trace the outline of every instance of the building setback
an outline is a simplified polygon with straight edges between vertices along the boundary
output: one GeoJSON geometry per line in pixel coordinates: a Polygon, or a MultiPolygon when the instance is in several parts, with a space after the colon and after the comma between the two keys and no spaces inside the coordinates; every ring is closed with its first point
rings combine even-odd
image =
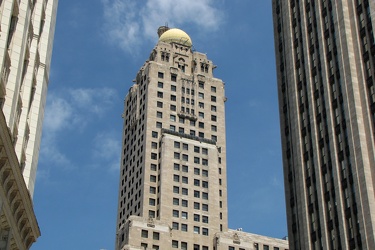
{"type": "Polygon", "coordinates": [[[0,6],[0,136],[0,249],[29,249],[32,244],[40,235],[39,229],[33,209],[32,199],[34,188],[41,136],[43,116],[49,77],[49,73],[56,16],[57,0],[35,0],[31,1],[1,0],[0,6]]]}
{"type": "Polygon", "coordinates": [[[213,70],[216,66],[204,54],[192,50],[192,41],[184,31],[163,26],[158,29],[159,41],[138,73],[125,99],[122,155],[121,160],[117,225],[116,250],[133,249],[186,249],[197,250],[220,249],[231,250],[256,249],[264,244],[270,248],[284,250],[288,246],[287,241],[263,237],[259,242],[252,242],[253,237],[239,231],[228,231],[226,165],[225,110],[224,105],[226,100],[223,81],[213,76],[213,70]]]}
{"type": "Polygon", "coordinates": [[[291,249],[299,250],[314,249],[375,249],[375,198],[374,194],[375,174],[375,93],[374,89],[375,57],[374,29],[375,25],[375,0],[292,0],[288,1],[273,0],[273,13],[280,116],[289,241],[291,249]]]}

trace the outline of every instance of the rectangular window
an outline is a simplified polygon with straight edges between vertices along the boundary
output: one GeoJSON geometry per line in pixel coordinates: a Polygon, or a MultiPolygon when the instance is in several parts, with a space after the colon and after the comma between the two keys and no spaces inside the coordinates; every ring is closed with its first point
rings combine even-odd
{"type": "Polygon", "coordinates": [[[208,228],[202,228],[202,235],[208,236],[209,235],[208,231],[209,232],[208,228]]]}
{"type": "Polygon", "coordinates": [[[152,136],[153,138],[157,138],[158,136],[158,132],[154,131],[152,131],[152,136]]]}
{"type": "Polygon", "coordinates": [[[172,131],[176,131],[176,127],[174,125],[170,125],[170,130],[172,131]]]}
{"type": "Polygon", "coordinates": [[[194,214],[194,221],[199,222],[200,220],[200,215],[196,214],[194,214]]]}
{"type": "Polygon", "coordinates": [[[183,211],[181,213],[181,218],[184,219],[188,219],[188,213],[183,211]]]}
{"type": "Polygon", "coordinates": [[[198,84],[199,88],[204,89],[204,82],[199,82],[199,86],[198,84]]]}
{"type": "Polygon", "coordinates": [[[188,195],[188,189],[186,188],[182,188],[181,192],[182,190],[181,194],[182,192],[182,195],[188,195]]]}
{"type": "Polygon", "coordinates": [[[174,148],[180,148],[180,142],[174,141],[174,148]]]}
{"type": "Polygon", "coordinates": [[[163,108],[163,102],[157,101],[157,107],[159,108],[163,108]]]}
{"type": "Polygon", "coordinates": [[[176,106],[171,104],[170,107],[171,112],[172,111],[176,111],[176,106]]]}
{"type": "Polygon", "coordinates": [[[156,128],[162,128],[162,123],[160,122],[156,122],[156,128]]]}
{"type": "Polygon", "coordinates": [[[200,208],[200,203],[196,202],[194,202],[194,209],[199,210],[200,208]]]}
{"type": "Polygon", "coordinates": [[[200,186],[200,180],[196,179],[194,179],[194,186],[200,186]]]}
{"type": "Polygon", "coordinates": [[[211,92],[217,93],[216,92],[216,87],[212,86],[211,87],[211,92]]]}
{"type": "Polygon", "coordinates": [[[182,167],[182,172],[186,172],[187,174],[188,170],[188,166],[184,165],[182,167]]]}
{"type": "Polygon", "coordinates": [[[158,82],[158,86],[159,88],[163,88],[163,82],[158,82]]]}
{"type": "Polygon", "coordinates": [[[183,176],[182,179],[182,183],[187,184],[188,184],[188,177],[183,176]]]}
{"type": "Polygon", "coordinates": [[[217,121],[217,117],[215,115],[211,115],[211,121],[215,121],[216,122],[217,121]]]}
{"type": "Polygon", "coordinates": [[[173,205],[177,205],[178,207],[179,203],[179,199],[177,198],[173,198],[173,205]]]}
{"type": "Polygon", "coordinates": [[[156,160],[157,160],[157,154],[155,153],[151,153],[151,159],[156,160]]]}
{"type": "Polygon", "coordinates": [[[176,163],[174,163],[174,170],[179,171],[180,169],[180,165],[176,163]]]}
{"type": "Polygon", "coordinates": [[[141,233],[141,237],[144,238],[148,238],[148,231],[146,230],[142,230],[141,233]]]}
{"type": "Polygon", "coordinates": [[[163,92],[158,91],[157,94],[158,99],[159,98],[163,98],[163,92]]]}
{"type": "Polygon", "coordinates": [[[173,217],[178,218],[179,216],[179,211],[177,210],[173,210],[173,217]]]}
{"type": "Polygon", "coordinates": [[[202,199],[207,200],[208,200],[208,193],[204,192],[202,192],[202,199]]]}
{"type": "Polygon", "coordinates": [[[196,164],[200,164],[200,158],[198,157],[194,157],[194,163],[196,164]]]}
{"type": "Polygon", "coordinates": [[[172,228],[175,230],[178,230],[179,228],[179,224],[177,222],[173,222],[172,224],[172,228]]]}
{"type": "Polygon", "coordinates": [[[175,85],[171,85],[171,91],[176,92],[176,86],[175,85]]]}
{"type": "Polygon", "coordinates": [[[151,186],[150,187],[150,191],[149,189],[150,193],[151,194],[156,194],[156,188],[151,186]]]}
{"type": "Polygon", "coordinates": [[[178,241],[174,240],[172,240],[172,248],[178,248],[178,241]]]}
{"type": "Polygon", "coordinates": [[[176,116],[174,115],[170,115],[170,121],[175,122],[176,120],[176,116]]]}
{"type": "Polygon", "coordinates": [[[208,170],[202,170],[202,176],[207,177],[208,177],[208,170]]]}
{"type": "MultiPolygon", "coordinates": [[[[186,224],[181,224],[181,231],[187,232],[188,230],[188,225],[186,224]]],[[[184,249],[183,247],[182,249],[184,249]]]]}
{"type": "Polygon", "coordinates": [[[175,95],[171,95],[170,97],[171,101],[176,101],[176,96],[175,95]]]}
{"type": "Polygon", "coordinates": [[[208,155],[208,149],[206,148],[202,148],[202,154],[207,155],[208,155]]]}
{"type": "Polygon", "coordinates": [[[208,224],[209,220],[208,221],[208,216],[202,216],[202,222],[208,224]]]}
{"type": "Polygon", "coordinates": [[[177,75],[175,74],[171,74],[171,81],[176,82],[177,79],[177,75]]]}
{"type": "Polygon", "coordinates": [[[194,233],[196,234],[200,234],[200,228],[198,226],[194,226],[194,233]]]}
{"type": "Polygon", "coordinates": [[[199,112],[198,115],[200,118],[204,118],[204,113],[203,112],[199,112]]]}
{"type": "Polygon", "coordinates": [[[179,187],[175,186],[173,188],[173,193],[179,194],[179,187]]]}
{"type": "Polygon", "coordinates": [[[159,78],[163,79],[164,77],[164,73],[160,72],[158,72],[158,78],[159,78]]]}
{"type": "Polygon", "coordinates": [[[216,96],[211,96],[211,100],[212,102],[216,102],[216,96]]]}
{"type": "Polygon", "coordinates": [[[153,149],[157,149],[157,143],[155,142],[151,142],[151,148],[153,149]]]}
{"type": "Polygon", "coordinates": [[[152,164],[151,163],[150,168],[152,171],[156,171],[157,167],[156,168],[156,164],[152,164]]]}
{"type": "Polygon", "coordinates": [[[194,152],[196,153],[200,153],[200,147],[196,146],[194,146],[194,152]]]}
{"type": "Polygon", "coordinates": [[[217,130],[217,126],[215,125],[211,125],[211,131],[212,131],[216,132],[217,130]]]}
{"type": "Polygon", "coordinates": [[[180,153],[174,152],[174,159],[180,159],[180,153]]]}
{"type": "Polygon", "coordinates": [[[199,100],[200,99],[204,99],[204,93],[199,92],[198,95],[199,100]]]}
{"type": "Polygon", "coordinates": [[[196,198],[200,198],[200,192],[196,190],[194,192],[194,197],[196,198]]]}
{"type": "Polygon", "coordinates": [[[157,118],[162,118],[162,112],[157,111],[157,116],[156,114],[157,118]]]}
{"type": "Polygon", "coordinates": [[[175,182],[179,182],[180,179],[179,175],[175,175],[174,174],[173,179],[175,182]]]}
{"type": "Polygon", "coordinates": [[[204,108],[204,103],[203,102],[199,102],[199,108],[204,108]]]}
{"type": "Polygon", "coordinates": [[[187,244],[186,242],[181,242],[181,249],[183,250],[187,250],[188,249],[187,244]]]}
{"type": "Polygon", "coordinates": [[[182,156],[182,160],[184,161],[188,161],[188,155],[184,154],[182,156]]]}
{"type": "Polygon", "coordinates": [[[199,175],[200,175],[200,169],[196,168],[194,168],[194,174],[199,175]]]}
{"type": "Polygon", "coordinates": [[[208,159],[202,159],[202,165],[207,166],[208,166],[208,159]]]}
{"type": "Polygon", "coordinates": [[[203,122],[199,122],[199,128],[205,129],[204,128],[204,123],[203,122]]]}
{"type": "Polygon", "coordinates": [[[154,175],[150,175],[150,182],[156,182],[156,176],[154,175]]]}
{"type": "Polygon", "coordinates": [[[188,201],[186,200],[182,200],[181,204],[182,202],[181,206],[182,204],[182,207],[188,207],[188,201]]]}
{"type": "Polygon", "coordinates": [[[204,211],[208,211],[208,204],[202,204],[202,210],[204,211]]]}
{"type": "Polygon", "coordinates": [[[183,148],[184,150],[188,150],[188,144],[184,143],[183,144],[183,148]]]}
{"type": "Polygon", "coordinates": [[[159,240],[160,238],[160,234],[157,232],[153,232],[153,240],[159,240]]]}
{"type": "Polygon", "coordinates": [[[211,106],[211,111],[216,112],[217,110],[216,106],[212,105],[211,106]]]}

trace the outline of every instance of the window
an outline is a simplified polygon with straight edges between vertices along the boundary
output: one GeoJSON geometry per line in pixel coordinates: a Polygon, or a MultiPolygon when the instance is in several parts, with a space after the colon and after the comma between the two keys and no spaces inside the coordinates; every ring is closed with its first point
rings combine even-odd
{"type": "Polygon", "coordinates": [[[196,190],[194,190],[194,197],[196,198],[200,198],[200,192],[196,190]]]}
{"type": "Polygon", "coordinates": [[[148,231],[146,230],[142,230],[141,233],[141,237],[144,238],[148,238],[148,231]]]}
{"type": "Polygon", "coordinates": [[[156,194],[156,188],[151,186],[150,187],[149,193],[150,192],[152,194],[156,194]]]}
{"type": "Polygon", "coordinates": [[[204,123],[203,122],[199,122],[199,128],[205,129],[204,128],[204,123]]]}
{"type": "Polygon", "coordinates": [[[157,107],[159,108],[163,108],[163,103],[159,101],[157,101],[157,107]]]}
{"type": "Polygon", "coordinates": [[[145,243],[141,243],[141,247],[144,249],[147,249],[148,245],[145,243]]]}
{"type": "Polygon", "coordinates": [[[199,222],[200,220],[200,215],[198,214],[194,214],[194,221],[199,222]]]}
{"type": "Polygon", "coordinates": [[[179,199],[177,198],[173,198],[173,205],[179,205],[179,199]]]}
{"type": "Polygon", "coordinates": [[[212,86],[211,87],[211,92],[217,93],[216,92],[216,87],[212,86]]]}
{"type": "Polygon", "coordinates": [[[149,210],[149,217],[151,218],[155,218],[155,211],[151,210],[149,210]]]}
{"type": "Polygon", "coordinates": [[[208,216],[202,216],[202,222],[204,223],[208,223],[208,216]]]}
{"type": "Polygon", "coordinates": [[[263,245],[263,250],[269,250],[269,246],[267,245],[263,245]]]}
{"type": "Polygon", "coordinates": [[[204,211],[208,211],[208,204],[202,204],[202,210],[204,211]]]}
{"type": "Polygon", "coordinates": [[[179,126],[179,131],[177,132],[181,133],[184,133],[184,128],[180,127],[179,126]]]}
{"type": "Polygon", "coordinates": [[[172,223],[172,227],[174,230],[178,230],[179,228],[179,224],[175,222],[172,223]]]}
{"type": "Polygon", "coordinates": [[[190,135],[195,136],[196,133],[195,130],[190,130],[190,135]]]}
{"type": "Polygon", "coordinates": [[[183,148],[184,150],[188,150],[188,144],[184,143],[183,144],[183,148]]]}
{"type": "Polygon", "coordinates": [[[188,189],[186,188],[182,188],[182,195],[188,195],[188,189]]]}
{"type": "Polygon", "coordinates": [[[204,82],[199,82],[198,86],[200,87],[198,88],[204,89],[204,82]]]}
{"type": "Polygon", "coordinates": [[[180,179],[179,175],[175,175],[174,174],[173,179],[175,182],[179,182],[180,179]]]}
{"type": "Polygon", "coordinates": [[[149,198],[149,205],[151,206],[155,206],[155,199],[151,198],[149,198]]]}
{"type": "Polygon", "coordinates": [[[179,216],[179,211],[177,210],[173,210],[173,217],[174,217],[178,218],[179,216]]]}
{"type": "Polygon", "coordinates": [[[187,243],[185,242],[181,242],[181,249],[183,250],[187,250],[187,243]]]}
{"type": "Polygon", "coordinates": [[[159,88],[163,88],[163,82],[158,82],[158,86],[159,88]]]}
{"type": "Polygon", "coordinates": [[[159,246],[157,245],[153,245],[152,248],[154,250],[159,250],[159,246]]]}
{"type": "Polygon", "coordinates": [[[202,181],[202,187],[207,188],[208,188],[208,182],[206,181],[202,181]]]}
{"type": "Polygon", "coordinates": [[[160,72],[158,72],[158,78],[159,78],[163,79],[164,77],[164,73],[160,72]]]}
{"type": "Polygon", "coordinates": [[[179,117],[179,123],[184,124],[185,123],[185,119],[183,117],[179,117]]]}
{"type": "Polygon", "coordinates": [[[178,248],[178,241],[174,240],[172,240],[172,248],[178,248]]]}
{"type": "Polygon", "coordinates": [[[153,232],[153,240],[159,240],[160,238],[160,234],[157,232],[153,232]]]}
{"type": "Polygon", "coordinates": [[[177,79],[177,75],[175,74],[171,74],[171,81],[176,82],[177,79]]]}
{"type": "Polygon", "coordinates": [[[155,153],[151,153],[151,159],[156,160],[157,160],[157,154],[155,153]]]}
{"type": "Polygon", "coordinates": [[[150,168],[152,171],[156,171],[156,164],[152,164],[151,163],[150,168]]]}
{"type": "Polygon", "coordinates": [[[200,203],[196,202],[194,202],[194,209],[195,209],[199,210],[200,208],[200,203]]]}
{"type": "Polygon", "coordinates": [[[171,91],[176,92],[176,86],[175,85],[171,85],[171,91]]]}
{"type": "Polygon", "coordinates": [[[194,246],[193,250],[199,250],[200,248],[200,246],[196,244],[194,244],[194,246]]]}
{"type": "Polygon", "coordinates": [[[212,105],[211,106],[211,111],[216,112],[217,110],[216,106],[212,105]]]}
{"type": "Polygon", "coordinates": [[[200,232],[200,228],[196,226],[194,226],[194,232],[195,234],[199,234],[200,232]]]}
{"type": "Polygon", "coordinates": [[[176,163],[174,163],[174,170],[179,171],[180,169],[180,165],[176,163]]]}
{"type": "Polygon", "coordinates": [[[199,100],[200,99],[204,99],[204,93],[199,92],[198,95],[199,100]]]}
{"type": "Polygon", "coordinates": [[[199,137],[204,138],[204,133],[203,132],[199,132],[199,137]]]}
{"type": "Polygon", "coordinates": [[[202,234],[206,236],[208,236],[209,235],[208,230],[208,228],[202,228],[202,234]]]}
{"type": "Polygon", "coordinates": [[[157,118],[162,118],[162,112],[157,111],[157,118]]]}
{"type": "Polygon", "coordinates": [[[215,115],[211,115],[211,121],[217,121],[217,117],[215,115]]]}
{"type": "Polygon", "coordinates": [[[154,131],[152,131],[152,136],[153,138],[157,138],[158,136],[158,132],[154,131]]]}
{"type": "Polygon", "coordinates": [[[182,167],[182,172],[188,172],[188,166],[184,165],[182,167]]]}
{"type": "Polygon", "coordinates": [[[186,224],[181,224],[181,231],[187,232],[188,230],[188,225],[186,224]]]}
{"type": "Polygon", "coordinates": [[[176,120],[176,116],[174,115],[170,115],[170,121],[175,122],[176,120]]]}
{"type": "Polygon", "coordinates": [[[200,164],[200,158],[198,157],[194,157],[194,163],[196,164],[200,164]]]}
{"type": "Polygon", "coordinates": [[[212,102],[216,102],[216,96],[211,96],[211,100],[212,102]]]}
{"type": "Polygon", "coordinates": [[[202,154],[207,155],[208,155],[208,149],[206,148],[202,148],[202,154]]]}
{"type": "Polygon", "coordinates": [[[196,122],[195,124],[195,120],[190,120],[190,126],[195,126],[196,122]]]}
{"type": "Polygon", "coordinates": [[[194,146],[194,152],[196,153],[200,153],[200,147],[196,146],[194,146]]]}
{"type": "Polygon", "coordinates": [[[208,200],[208,193],[204,192],[202,192],[202,199],[207,200],[208,200]]]}
{"type": "Polygon", "coordinates": [[[194,174],[199,175],[200,175],[200,169],[196,168],[194,168],[194,174]]]}
{"type": "Polygon", "coordinates": [[[182,156],[182,160],[184,161],[188,161],[188,155],[184,154],[182,156]]]}
{"type": "Polygon", "coordinates": [[[211,140],[216,141],[217,141],[217,136],[216,135],[212,135],[211,138],[211,140]]]}
{"type": "Polygon", "coordinates": [[[172,111],[176,111],[176,106],[171,104],[170,107],[171,112],[172,111]]]}
{"type": "Polygon", "coordinates": [[[235,248],[231,246],[230,247],[229,245],[228,250],[235,250],[235,248]]]}
{"type": "Polygon", "coordinates": [[[207,166],[208,166],[208,159],[202,159],[202,165],[207,166]]]}
{"type": "Polygon", "coordinates": [[[182,202],[181,206],[182,204],[182,207],[188,207],[188,201],[186,200],[182,200],[181,204],[182,202]]]}
{"type": "Polygon", "coordinates": [[[204,118],[204,113],[203,112],[199,112],[198,114],[200,118],[204,118]]]}
{"type": "Polygon", "coordinates": [[[188,219],[188,213],[186,212],[181,212],[181,218],[184,219],[188,219]]]}
{"type": "Polygon", "coordinates": [[[172,131],[176,131],[176,127],[174,125],[170,125],[170,130],[172,131]]]}
{"type": "Polygon", "coordinates": [[[183,176],[182,179],[182,183],[187,184],[188,184],[188,177],[183,176]]]}
{"type": "Polygon", "coordinates": [[[175,141],[174,144],[174,148],[180,148],[180,142],[175,141]]]}
{"type": "Polygon", "coordinates": [[[156,176],[154,175],[150,175],[150,182],[156,182],[156,176]]]}
{"type": "Polygon", "coordinates": [[[174,152],[174,159],[180,159],[180,153],[174,152]]]}
{"type": "Polygon", "coordinates": [[[176,101],[176,96],[175,95],[171,95],[170,97],[171,101],[176,101]]]}
{"type": "Polygon", "coordinates": [[[162,123],[160,122],[156,122],[156,128],[162,128],[162,123]]]}
{"type": "Polygon", "coordinates": [[[217,126],[215,125],[211,125],[211,131],[212,131],[216,132],[217,130],[217,126]]]}
{"type": "Polygon", "coordinates": [[[194,179],[194,186],[200,186],[200,180],[196,179],[194,179]]]}
{"type": "Polygon", "coordinates": [[[158,91],[157,94],[158,99],[159,98],[163,98],[163,92],[158,91]]]}
{"type": "Polygon", "coordinates": [[[151,148],[153,149],[157,149],[157,143],[155,142],[151,142],[151,148]]]}
{"type": "Polygon", "coordinates": [[[179,194],[179,187],[175,186],[173,188],[173,193],[179,194]]]}
{"type": "Polygon", "coordinates": [[[199,108],[204,108],[204,103],[203,102],[199,102],[199,108]]]}
{"type": "Polygon", "coordinates": [[[207,177],[208,177],[208,171],[206,170],[202,170],[202,176],[207,177]]]}

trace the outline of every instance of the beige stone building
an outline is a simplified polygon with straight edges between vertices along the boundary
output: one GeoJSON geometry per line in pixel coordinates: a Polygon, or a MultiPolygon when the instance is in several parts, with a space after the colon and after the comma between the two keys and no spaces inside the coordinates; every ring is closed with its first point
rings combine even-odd
{"type": "Polygon", "coordinates": [[[34,188],[40,144],[45,102],[48,83],[57,5],[57,0],[1,0],[0,5],[0,134],[0,249],[29,249],[31,245],[39,237],[40,233],[33,209],[32,198],[34,188]]]}
{"type": "Polygon", "coordinates": [[[374,40],[375,14],[375,0],[289,0],[273,0],[273,13],[282,143],[289,240],[291,249],[299,250],[314,249],[375,249],[375,197],[374,193],[375,175],[375,46],[374,40]]]}
{"type": "Polygon", "coordinates": [[[158,29],[159,39],[149,58],[138,73],[125,99],[122,157],[118,204],[116,249],[188,249],[195,250],[222,249],[229,250],[256,249],[255,244],[268,246],[272,249],[286,250],[287,241],[255,236],[241,232],[228,231],[226,165],[225,110],[224,105],[226,100],[223,81],[213,76],[213,70],[216,66],[203,54],[193,50],[191,38],[183,31],[162,26],[158,29]]]}

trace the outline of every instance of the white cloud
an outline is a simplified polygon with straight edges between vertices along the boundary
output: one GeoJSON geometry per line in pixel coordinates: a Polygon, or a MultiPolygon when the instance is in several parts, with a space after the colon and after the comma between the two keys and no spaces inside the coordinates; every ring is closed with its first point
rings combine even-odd
{"type": "Polygon", "coordinates": [[[108,39],[113,43],[130,53],[134,53],[139,47],[145,39],[151,40],[155,40],[157,36],[156,32],[158,27],[168,22],[170,27],[186,25],[193,25],[199,27],[199,30],[206,31],[218,31],[223,20],[223,14],[219,9],[213,6],[218,2],[213,0],[202,0],[198,1],[184,0],[174,1],[176,0],[148,0],[143,4],[144,1],[128,0],[102,0],[104,8],[104,20],[105,18],[104,30],[108,39]]]}
{"type": "MultiPolygon", "coordinates": [[[[77,132],[85,131],[84,128],[94,119],[100,119],[100,115],[113,106],[117,98],[117,94],[113,89],[105,88],[97,88],[85,89],[81,88],[79,89],[70,89],[56,93],[49,93],[47,100],[44,122],[42,144],[40,155],[40,161],[50,166],[61,166],[67,169],[71,168],[73,164],[66,152],[61,146],[60,140],[63,140],[63,136],[77,136],[77,132]]],[[[110,143],[105,144],[110,147],[110,143]]]]}
{"type": "Polygon", "coordinates": [[[119,156],[121,148],[121,143],[120,145],[121,140],[119,140],[119,135],[116,133],[108,131],[110,132],[104,132],[100,133],[94,138],[93,149],[93,159],[99,160],[99,164],[109,168],[109,170],[114,170],[118,171],[119,167],[119,156]]]}

